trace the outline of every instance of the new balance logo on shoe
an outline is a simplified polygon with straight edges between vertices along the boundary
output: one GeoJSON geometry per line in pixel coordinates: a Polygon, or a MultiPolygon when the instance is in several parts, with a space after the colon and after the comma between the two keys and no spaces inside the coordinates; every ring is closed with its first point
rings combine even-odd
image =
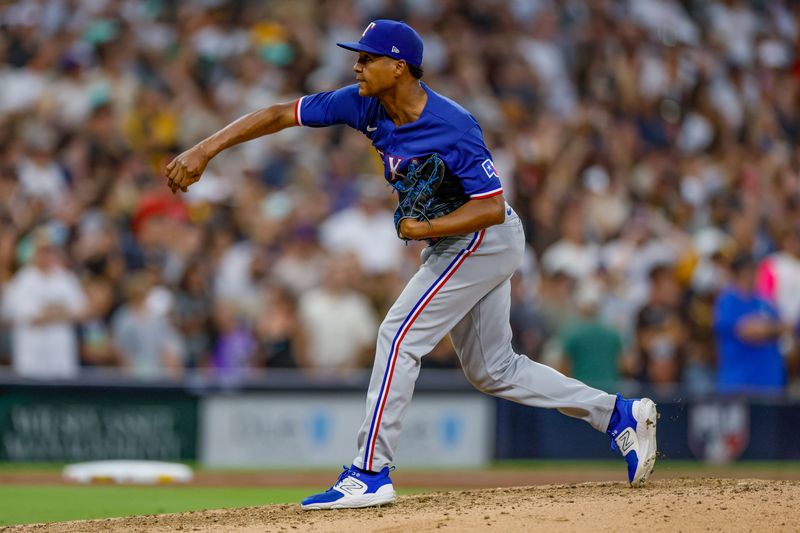
{"type": "Polygon", "coordinates": [[[616,438],[616,442],[622,454],[625,455],[630,448],[634,445],[635,432],[632,427],[628,427],[616,438]]]}
{"type": "Polygon", "coordinates": [[[339,491],[349,495],[362,494],[367,487],[364,483],[357,479],[353,477],[348,477],[341,482],[336,488],[339,491]]]}

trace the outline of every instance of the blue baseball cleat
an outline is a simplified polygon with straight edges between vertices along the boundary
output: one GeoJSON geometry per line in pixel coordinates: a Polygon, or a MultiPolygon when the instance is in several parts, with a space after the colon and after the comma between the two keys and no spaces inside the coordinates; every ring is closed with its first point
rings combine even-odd
{"type": "Polygon", "coordinates": [[[633,486],[641,486],[651,474],[655,465],[657,448],[656,427],[658,416],[655,403],[647,398],[628,400],[617,394],[615,413],[606,433],[612,438],[611,448],[623,455],[627,463],[629,483],[633,486]]]}
{"type": "Polygon", "coordinates": [[[390,468],[386,467],[376,474],[370,474],[353,467],[343,466],[343,471],[335,484],[326,491],[306,498],[301,503],[302,510],[359,508],[384,505],[394,503],[396,498],[396,494],[389,476],[390,468]]]}

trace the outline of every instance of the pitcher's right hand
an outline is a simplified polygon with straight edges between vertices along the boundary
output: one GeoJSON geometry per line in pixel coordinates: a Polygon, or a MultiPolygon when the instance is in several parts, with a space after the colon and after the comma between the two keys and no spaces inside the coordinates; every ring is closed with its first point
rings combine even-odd
{"type": "Polygon", "coordinates": [[[166,176],[168,180],[168,185],[174,194],[179,190],[187,192],[189,186],[199,180],[206,167],[210,158],[200,143],[193,147],[179,155],[168,164],[166,168],[166,176]]]}

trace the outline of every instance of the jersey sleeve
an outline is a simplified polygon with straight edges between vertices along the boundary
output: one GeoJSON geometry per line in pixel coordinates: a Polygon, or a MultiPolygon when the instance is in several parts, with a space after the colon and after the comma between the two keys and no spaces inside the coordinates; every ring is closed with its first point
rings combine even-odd
{"type": "Polygon", "coordinates": [[[321,127],[339,124],[346,124],[361,131],[362,118],[364,107],[364,98],[359,97],[357,85],[352,85],[336,90],[303,96],[297,101],[295,109],[295,117],[299,126],[321,127]]]}
{"type": "Polygon", "coordinates": [[[472,199],[481,199],[501,194],[503,190],[498,174],[495,168],[488,149],[485,144],[480,128],[476,125],[466,132],[455,145],[449,157],[445,160],[450,170],[460,180],[465,193],[472,199]]]}

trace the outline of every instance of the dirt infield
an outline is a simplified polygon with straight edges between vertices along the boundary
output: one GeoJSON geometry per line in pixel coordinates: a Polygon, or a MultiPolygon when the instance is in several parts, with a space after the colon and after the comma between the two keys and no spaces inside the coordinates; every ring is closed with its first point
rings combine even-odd
{"type": "Polygon", "coordinates": [[[436,531],[471,532],[486,531],[509,532],[538,530],[562,532],[583,531],[622,531],[645,530],[649,532],[750,531],[779,532],[797,531],[800,520],[800,481],[778,480],[685,478],[652,480],[645,488],[633,489],[621,482],[599,482],[432,493],[401,497],[396,505],[375,509],[302,512],[297,505],[278,505],[128,518],[0,528],[3,533],[32,532],[86,532],[127,531],[141,533],[182,531],[245,532],[381,532],[388,533],[436,531]]]}

